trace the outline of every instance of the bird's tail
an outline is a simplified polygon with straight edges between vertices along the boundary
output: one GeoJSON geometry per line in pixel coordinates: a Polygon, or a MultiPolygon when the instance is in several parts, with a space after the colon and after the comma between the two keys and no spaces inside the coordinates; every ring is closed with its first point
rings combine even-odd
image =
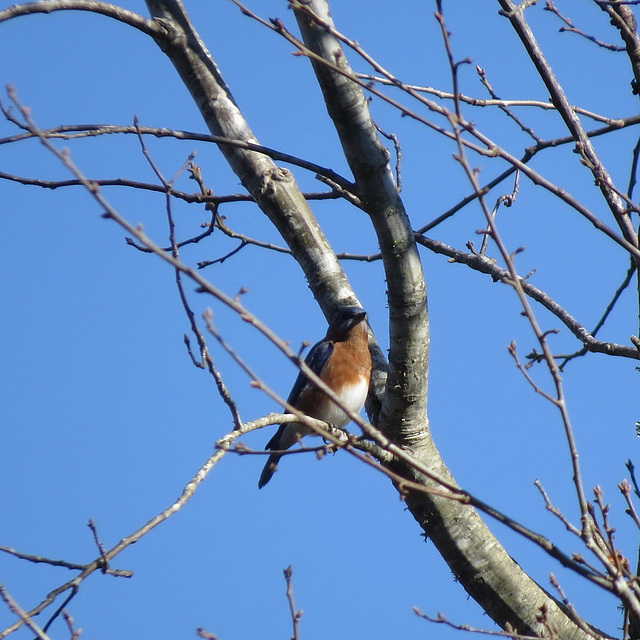
{"type": "Polygon", "coordinates": [[[266,485],[269,481],[273,475],[277,467],[281,455],[277,454],[273,454],[269,456],[269,457],[263,469],[258,482],[258,488],[260,489],[266,485]]]}

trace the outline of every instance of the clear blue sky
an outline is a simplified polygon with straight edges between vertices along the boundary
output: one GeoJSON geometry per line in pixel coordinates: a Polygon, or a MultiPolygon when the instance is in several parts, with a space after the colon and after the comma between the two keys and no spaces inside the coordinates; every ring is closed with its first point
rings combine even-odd
{"type": "MultiPolygon", "coordinates": [[[[191,365],[181,338],[188,328],[168,266],[127,246],[121,229],[102,219],[95,203],[79,188],[46,191],[0,181],[0,218],[2,226],[0,438],[0,543],[30,553],[84,564],[97,555],[87,521],[92,518],[108,548],[173,502],[232,422],[209,377],[191,365]]],[[[200,626],[224,639],[287,637],[291,629],[281,570],[292,564],[297,607],[303,608],[302,638],[452,638],[454,633],[415,618],[412,606],[480,627],[491,623],[464,592],[383,477],[342,454],[318,462],[311,456],[289,456],[266,489],[255,487],[264,458],[228,455],[183,510],[120,556],[112,566],[134,570],[132,580],[92,575],[69,607],[86,639],[126,637],[190,638],[200,626]]],[[[465,268],[423,251],[429,294],[432,335],[429,412],[436,441],[461,486],[574,552],[582,549],[545,510],[533,482],[537,477],[570,518],[578,515],[567,450],[557,413],[527,385],[506,350],[514,338],[522,356],[536,346],[511,290],[465,268]]],[[[20,18],[0,26],[0,84],[12,83],[40,126],[86,123],[142,124],[205,132],[200,116],[169,61],[146,36],[103,17],[69,12],[20,18]]],[[[306,60],[291,55],[292,47],[240,13],[230,1],[185,4],[261,143],[349,174],[306,60]]],[[[627,258],[574,213],[523,179],[517,205],[499,213],[498,224],[510,249],[527,246],[517,265],[590,329],[627,271],[627,258]]],[[[616,488],[629,456],[639,464],[634,422],[639,419],[636,363],[594,355],[569,365],[564,379],[587,487],[600,483],[611,501],[620,545],[634,563],[637,538],[616,488]]],[[[336,25],[407,82],[451,89],[433,3],[357,2],[333,3],[336,25]]],[[[230,295],[247,286],[245,305],[294,346],[321,338],[327,326],[296,264],[287,256],[250,248],[203,273],[230,295]]],[[[637,113],[627,60],[558,30],[559,20],[538,6],[527,13],[573,103],[614,118],[637,113]]],[[[449,142],[373,100],[374,119],[386,130],[397,133],[403,146],[403,198],[416,229],[470,193],[449,142]]],[[[473,57],[503,98],[548,99],[496,3],[458,0],[445,6],[456,58],[473,57]]],[[[547,588],[549,571],[557,574],[572,601],[589,620],[615,635],[621,619],[612,600],[582,583],[523,541],[492,525],[519,563],[547,588]]],[[[89,177],[155,180],[133,136],[60,143],[89,177]]],[[[297,372],[259,335],[189,287],[191,302],[198,313],[212,305],[219,329],[272,387],[285,396],[297,372]]],[[[153,139],[147,145],[164,174],[172,177],[194,149],[209,186],[219,195],[242,190],[214,146],[153,139]]],[[[375,240],[364,214],[339,203],[321,203],[313,208],[337,252],[376,253],[375,240]]],[[[65,569],[36,566],[0,554],[0,580],[26,609],[73,575],[65,569]]],[[[568,147],[546,152],[534,165],[609,220],[590,179],[568,147]]],[[[383,349],[388,347],[384,276],[380,264],[344,263],[383,349]]],[[[168,240],[163,197],[114,188],[105,191],[114,207],[163,245],[168,240]]],[[[0,146],[0,171],[50,179],[66,179],[66,171],[35,142],[0,146]]],[[[224,354],[213,348],[216,360],[247,421],[277,409],[224,354]]],[[[498,111],[480,110],[467,116],[518,156],[530,141],[498,111]]],[[[431,234],[461,249],[484,224],[479,207],[468,207],[431,234]]],[[[626,188],[630,154],[635,142],[633,132],[595,143],[621,188],[626,188]]],[[[230,227],[267,241],[281,243],[257,209],[243,204],[221,207],[230,227]]],[[[603,339],[627,344],[638,323],[630,290],[603,329],[603,339]]],[[[236,245],[219,234],[182,254],[191,263],[223,256],[236,245]]],[[[201,207],[174,204],[180,237],[196,234],[208,215],[201,207]]],[[[524,113],[542,137],[566,135],[557,116],[552,112],[524,113]]],[[[579,16],[582,27],[609,41],[616,36],[595,5],[579,16]]],[[[543,329],[561,328],[552,345],[561,353],[580,347],[554,317],[538,313],[543,329]]],[[[283,1],[253,2],[260,15],[293,21],[283,1]]],[[[463,92],[486,98],[471,64],[461,70],[463,92]]],[[[473,157],[486,181],[504,168],[473,157]]],[[[314,177],[293,169],[305,190],[321,190],[314,177]]],[[[272,430],[247,436],[247,445],[261,449],[272,430]]],[[[15,133],[12,125],[0,120],[0,138],[15,133]]],[[[0,605],[0,628],[14,620],[0,605]]],[[[142,1],[121,4],[145,15],[142,1]]],[[[182,176],[179,187],[194,191],[197,185],[182,176]]],[[[535,378],[548,386],[548,376],[537,366],[535,378]]],[[[60,621],[50,635],[67,638],[60,621]]]]}

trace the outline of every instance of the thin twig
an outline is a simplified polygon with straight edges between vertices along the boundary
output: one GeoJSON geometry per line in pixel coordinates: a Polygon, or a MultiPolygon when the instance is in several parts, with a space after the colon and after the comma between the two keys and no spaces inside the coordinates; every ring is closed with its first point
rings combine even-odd
{"type": "Polygon", "coordinates": [[[633,502],[631,494],[632,486],[624,479],[618,486],[621,492],[624,496],[627,503],[627,514],[632,518],[638,529],[640,529],[640,516],[637,511],[633,502]]]}
{"type": "Polygon", "coordinates": [[[69,590],[68,595],[53,613],[43,628],[46,633],[53,623],[61,614],[64,615],[65,609],[71,600],[78,594],[79,588],[77,585],[73,585],[69,590]]]}
{"type": "Polygon", "coordinates": [[[376,123],[374,123],[377,131],[384,137],[393,142],[396,158],[395,170],[396,176],[396,187],[399,194],[402,190],[402,174],[401,170],[402,160],[402,149],[397,135],[393,133],[387,133],[376,123]]]}
{"type": "MultiPolygon", "coordinates": [[[[632,260],[630,265],[623,281],[614,294],[611,300],[607,306],[603,314],[591,333],[594,338],[606,321],[613,310],[621,295],[628,287],[637,269],[635,264],[632,260]]],[[[588,347],[584,347],[573,354],[564,357],[559,366],[563,370],[567,363],[576,357],[580,356],[588,351],[588,347]]]]}
{"type": "Polygon", "coordinates": [[[575,607],[568,598],[565,592],[561,586],[555,575],[551,572],[550,577],[550,581],[552,585],[558,592],[562,601],[565,606],[571,620],[584,632],[595,639],[603,640],[606,638],[602,634],[596,633],[593,627],[586,622],[578,613],[575,607]]]}
{"type": "MultiPolygon", "coordinates": [[[[188,203],[223,204],[241,202],[255,202],[250,194],[229,194],[217,196],[204,196],[171,189],[171,196],[188,203]]],[[[83,186],[82,182],[76,179],[64,180],[50,180],[30,178],[0,171],[0,179],[16,182],[20,184],[53,190],[66,187],[83,186]]],[[[101,187],[125,187],[159,193],[164,193],[164,188],[160,185],[121,178],[114,179],[92,179],[92,182],[101,187]]],[[[321,192],[305,192],[301,194],[308,200],[334,200],[343,197],[334,190],[321,192]]]]}
{"type": "MultiPolygon", "coordinates": [[[[201,356],[201,361],[214,379],[219,395],[230,410],[236,428],[241,428],[242,422],[239,410],[228,389],[220,372],[215,365],[205,340],[204,336],[197,323],[195,315],[190,306],[183,284],[181,269],[174,267],[176,284],[181,302],[190,324],[191,330],[197,340],[201,356]]],[[[175,233],[175,225],[172,210],[171,190],[175,181],[182,171],[188,169],[191,175],[198,183],[203,194],[212,193],[205,186],[202,180],[201,172],[193,163],[193,155],[191,155],[170,181],[166,179],[153,160],[147,148],[143,137],[139,131],[140,127],[136,117],[134,124],[138,132],[138,137],[143,154],[161,182],[166,191],[166,211],[169,230],[169,240],[172,256],[176,261],[180,261],[179,248],[175,233]]],[[[213,212],[214,220],[218,218],[216,205],[211,204],[206,206],[213,212]]],[[[185,333],[185,343],[193,361],[196,361],[191,351],[188,337],[185,333]]]]}
{"type": "MultiPolygon", "coordinates": [[[[4,552],[24,560],[37,564],[41,563],[64,568],[71,570],[82,570],[86,568],[86,565],[68,562],[60,560],[56,560],[37,555],[27,554],[6,546],[0,546],[0,552],[4,552]]],[[[119,577],[130,577],[134,574],[129,570],[107,569],[107,574],[119,577]]]]}
{"type": "MultiPolygon", "coordinates": [[[[349,181],[331,169],[284,152],[255,143],[218,136],[164,128],[129,125],[121,126],[117,125],[98,124],[94,125],[67,125],[50,129],[41,130],[42,136],[46,138],[60,138],[64,139],[111,134],[122,134],[150,136],[161,138],[168,137],[176,139],[227,145],[263,154],[277,161],[296,166],[317,174],[327,177],[347,191],[354,192],[354,185],[349,181]]],[[[0,145],[36,137],[29,129],[24,133],[10,137],[0,138],[0,145]]],[[[6,109],[0,104],[0,109],[6,118],[11,120],[16,126],[20,126],[6,109]]]]}
{"type": "MultiPolygon", "coordinates": [[[[522,285],[522,281],[517,272],[512,255],[504,244],[482,194],[481,194],[476,172],[470,166],[462,140],[460,122],[451,118],[450,121],[453,133],[458,143],[458,158],[473,188],[479,195],[479,201],[486,218],[491,236],[497,247],[506,265],[510,275],[509,283],[514,289],[519,299],[526,317],[541,347],[555,386],[556,396],[553,397],[539,389],[522,368],[521,368],[536,390],[552,402],[558,409],[562,418],[573,467],[573,477],[581,513],[583,534],[587,536],[588,522],[587,502],[582,481],[577,450],[565,400],[562,380],[559,369],[549,347],[547,339],[548,332],[543,332],[539,326],[522,285]]],[[[440,20],[444,42],[450,59],[453,59],[448,33],[442,17],[440,20]]],[[[451,66],[451,73],[455,76],[458,68],[451,66]]],[[[510,351],[515,354],[515,345],[512,341],[510,351]]],[[[521,5],[518,10],[524,11],[521,5]]]]}
{"type": "Polygon", "coordinates": [[[68,630],[71,635],[71,640],[78,640],[82,632],[82,629],[75,629],[75,622],[71,614],[67,611],[63,609],[62,615],[67,625],[68,630]]]}
{"type": "Polygon", "coordinates": [[[292,633],[291,640],[299,640],[300,636],[299,633],[300,621],[302,614],[302,610],[297,610],[294,601],[292,577],[292,567],[290,565],[283,571],[286,582],[286,594],[292,622],[292,633]]]}
{"type": "Polygon", "coordinates": [[[56,11],[66,11],[70,10],[87,11],[114,19],[135,28],[161,42],[167,40],[167,34],[160,24],[136,13],[110,3],[93,0],[89,3],[85,0],[45,0],[41,1],[16,4],[0,11],[0,23],[21,16],[40,13],[47,14],[56,11]]]}
{"type": "Polygon", "coordinates": [[[559,519],[564,525],[568,531],[579,537],[580,535],[580,530],[572,523],[568,519],[558,508],[553,505],[546,491],[539,480],[535,480],[534,484],[540,492],[545,504],[545,508],[559,519]]]}
{"type": "MultiPolygon", "coordinates": [[[[567,311],[547,294],[536,287],[526,280],[521,279],[521,285],[525,294],[543,306],[553,314],[584,344],[588,351],[602,353],[635,359],[640,359],[640,353],[637,348],[613,343],[596,340],[583,325],[579,322],[567,311]]],[[[475,270],[488,275],[495,281],[510,284],[511,274],[488,257],[479,255],[477,251],[469,253],[454,248],[431,238],[416,233],[415,237],[417,242],[435,253],[447,256],[451,262],[464,264],[475,270]]]]}
{"type": "Polygon", "coordinates": [[[13,598],[4,586],[5,585],[0,584],[0,598],[6,603],[9,608],[16,616],[20,618],[21,624],[25,624],[36,636],[40,640],[50,640],[49,635],[32,620],[32,613],[27,613],[13,598]]]}
{"type": "Polygon", "coordinates": [[[524,8],[510,0],[498,0],[502,8],[501,13],[508,18],[545,85],[567,128],[576,141],[576,150],[580,155],[583,162],[589,169],[624,238],[633,246],[638,247],[638,236],[621,201],[620,192],[615,186],[613,179],[599,158],[578,116],[572,109],[565,92],[555,75],[526,20],[524,8]]]}
{"type": "Polygon", "coordinates": [[[627,195],[631,200],[633,197],[633,192],[635,188],[637,181],[637,172],[640,153],[640,136],[633,150],[632,155],[632,162],[631,164],[629,182],[627,191],[627,195]]]}
{"type": "MultiPolygon", "coordinates": [[[[512,99],[483,99],[474,97],[459,93],[458,98],[460,101],[475,107],[514,107],[537,108],[545,110],[556,110],[556,107],[550,102],[534,100],[512,99]]],[[[433,95],[440,99],[453,100],[455,95],[450,92],[437,89],[433,87],[405,84],[408,88],[419,93],[425,93],[433,95]]],[[[619,119],[607,117],[590,111],[573,104],[573,109],[578,113],[594,120],[608,124],[619,122],[619,119]]],[[[356,73],[359,79],[381,84],[386,86],[397,87],[397,83],[385,77],[363,73],[356,73]]]]}
{"type": "Polygon", "coordinates": [[[503,104],[501,100],[494,90],[487,77],[486,71],[476,64],[476,69],[481,81],[493,99],[497,101],[500,109],[511,119],[517,124],[520,129],[526,133],[538,143],[542,143],[542,139],[536,135],[533,129],[524,124],[511,110],[507,105],[503,104]]]}
{"type": "Polygon", "coordinates": [[[570,32],[575,33],[605,49],[612,51],[619,52],[625,51],[625,47],[624,47],[603,42],[579,29],[575,27],[571,20],[560,13],[560,12],[551,0],[547,0],[544,9],[557,15],[559,19],[563,21],[566,26],[559,27],[559,32],[570,32]]]}
{"type": "Polygon", "coordinates": [[[454,630],[501,638],[506,638],[510,640],[539,640],[540,636],[524,635],[516,633],[512,630],[498,631],[479,628],[464,624],[456,624],[448,620],[445,615],[439,612],[436,617],[430,616],[421,611],[418,607],[413,607],[414,613],[419,617],[429,622],[446,626],[454,630]]]}
{"type": "Polygon", "coordinates": [[[103,561],[103,565],[101,568],[103,573],[106,573],[109,567],[108,560],[106,556],[106,550],[99,537],[96,524],[92,519],[89,519],[88,525],[92,533],[94,540],[99,551],[101,557],[103,561]]]}
{"type": "MultiPolygon", "coordinates": [[[[516,171],[513,188],[511,194],[502,194],[497,200],[493,210],[492,210],[491,215],[494,220],[497,214],[497,212],[501,204],[507,207],[511,207],[515,202],[519,189],[519,180],[520,172],[516,171]]],[[[483,239],[479,253],[481,255],[485,255],[490,235],[490,230],[488,227],[484,234],[483,239]]]]}
{"type": "MultiPolygon", "coordinates": [[[[610,591],[619,596],[623,603],[637,616],[640,612],[640,603],[633,590],[617,569],[615,563],[598,544],[594,534],[590,506],[586,498],[579,460],[577,447],[565,397],[561,372],[549,346],[547,338],[550,332],[541,330],[522,285],[515,266],[514,255],[508,251],[500,235],[480,189],[476,171],[470,166],[462,136],[461,119],[450,117],[449,122],[458,147],[457,158],[477,195],[489,227],[490,233],[510,273],[509,283],[514,289],[529,323],[543,352],[555,389],[555,396],[542,392],[559,411],[571,460],[574,486],[581,516],[581,537],[586,547],[593,552],[611,577],[610,591]]],[[[527,4],[514,5],[511,0],[498,0],[504,9],[503,13],[512,21],[529,52],[539,63],[541,54],[538,50],[532,51],[535,44],[522,15],[527,4]]],[[[566,109],[564,114],[572,131],[584,145],[583,150],[584,160],[594,163],[598,161],[589,142],[584,140],[581,125],[572,126],[573,122],[566,114],[566,109]]],[[[611,199],[610,180],[603,167],[593,167],[594,172],[604,181],[600,186],[612,209],[616,211],[617,201],[611,199]]],[[[443,17],[439,17],[443,38],[449,59],[453,60],[448,33],[443,17]]],[[[560,87],[553,85],[554,97],[566,107],[566,99],[560,87]]],[[[544,79],[548,80],[553,73],[545,67],[544,79]]],[[[451,73],[456,76],[457,66],[451,64],[451,73]]],[[[516,350],[512,342],[512,351],[516,350]]]]}

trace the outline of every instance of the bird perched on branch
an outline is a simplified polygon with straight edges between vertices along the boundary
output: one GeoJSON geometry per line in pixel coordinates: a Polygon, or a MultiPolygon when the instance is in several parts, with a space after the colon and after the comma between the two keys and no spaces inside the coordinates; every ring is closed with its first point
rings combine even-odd
{"type": "MultiPolygon", "coordinates": [[[[337,396],[343,405],[355,413],[359,413],[365,403],[370,381],[372,363],[368,343],[366,312],[358,307],[347,307],[339,310],[329,326],[325,338],[313,346],[305,359],[306,363],[337,396]]],[[[351,420],[347,414],[322,391],[315,386],[301,370],[288,398],[288,403],[306,415],[322,420],[338,428],[346,426],[351,420]]],[[[266,450],[283,451],[291,447],[304,436],[314,432],[308,427],[298,422],[281,424],[275,434],[266,445],[266,450]]],[[[273,453],[269,457],[258,482],[258,487],[262,488],[271,479],[282,453],[273,453]]]]}

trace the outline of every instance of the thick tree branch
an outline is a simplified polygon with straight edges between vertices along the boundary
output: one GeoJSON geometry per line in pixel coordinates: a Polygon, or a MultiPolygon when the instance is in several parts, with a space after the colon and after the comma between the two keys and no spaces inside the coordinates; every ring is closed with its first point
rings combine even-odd
{"type": "MultiPolygon", "coordinates": [[[[334,122],[358,187],[358,192],[377,232],[388,281],[391,330],[391,345],[389,381],[378,425],[401,445],[410,449],[419,462],[448,484],[456,485],[430,436],[426,420],[426,406],[428,347],[428,329],[424,283],[420,263],[415,254],[414,241],[409,222],[395,187],[388,162],[389,157],[379,140],[369,114],[368,104],[359,85],[350,79],[353,75],[339,40],[335,35],[327,4],[322,0],[291,1],[305,45],[314,54],[311,59],[324,96],[328,111],[334,122]]],[[[556,624],[566,638],[584,638],[583,634],[544,591],[533,582],[508,555],[482,521],[475,510],[464,504],[420,492],[410,492],[406,500],[415,518],[429,535],[462,584],[496,622],[502,625],[511,624],[521,633],[541,631],[534,612],[544,605],[550,610],[556,624]]],[[[433,483],[432,474],[422,474],[414,467],[400,466],[404,475],[428,486],[433,483]]]]}
{"type": "Polygon", "coordinates": [[[380,415],[370,417],[389,437],[406,442],[423,439],[427,431],[426,402],[429,334],[426,304],[426,288],[419,258],[409,220],[399,195],[389,162],[390,154],[380,140],[369,112],[368,103],[360,86],[348,77],[353,75],[340,43],[322,24],[332,24],[327,3],[322,0],[307,2],[291,2],[305,44],[319,59],[312,59],[313,67],[325,100],[327,110],[335,125],[347,160],[354,176],[359,197],[370,216],[378,239],[386,275],[390,318],[389,374],[380,415]],[[345,73],[336,72],[322,61],[328,61],[340,67],[345,73]]]}
{"type": "Polygon", "coordinates": [[[635,80],[631,83],[635,94],[640,94],[640,39],[637,28],[637,22],[632,9],[623,3],[613,1],[608,3],[601,2],[597,2],[601,9],[607,13],[611,19],[611,23],[620,30],[620,35],[625,44],[625,48],[631,64],[635,80]]]}
{"type": "MultiPolygon", "coordinates": [[[[277,166],[262,153],[221,143],[219,147],[231,167],[262,210],[279,230],[305,274],[312,290],[325,314],[330,317],[334,308],[341,304],[354,304],[356,299],[342,268],[289,170],[277,166]]],[[[218,68],[196,32],[179,0],[148,0],[147,5],[154,18],[163,28],[166,35],[155,40],[171,60],[192,96],[212,134],[252,144],[258,143],[224,81],[218,68]]]]}

